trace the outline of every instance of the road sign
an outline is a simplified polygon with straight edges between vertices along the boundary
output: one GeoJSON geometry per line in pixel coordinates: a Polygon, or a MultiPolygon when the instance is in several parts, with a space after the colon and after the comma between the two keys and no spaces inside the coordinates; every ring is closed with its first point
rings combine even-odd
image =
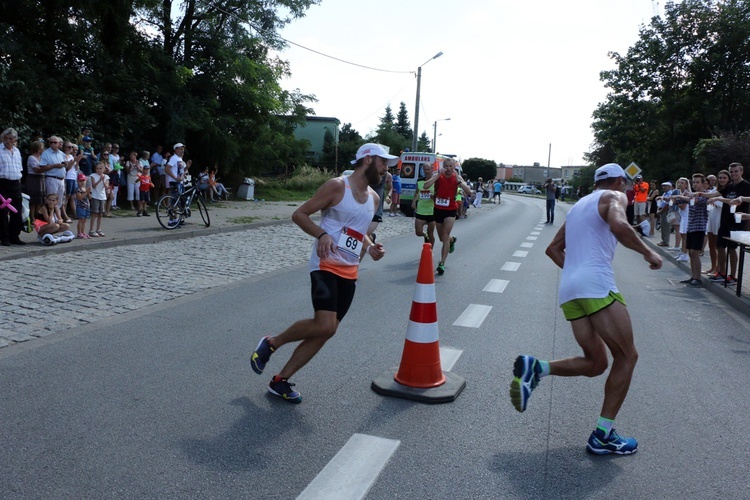
{"type": "Polygon", "coordinates": [[[630,179],[634,179],[635,177],[636,176],[642,172],[641,168],[634,162],[631,162],[624,170],[630,179]]]}

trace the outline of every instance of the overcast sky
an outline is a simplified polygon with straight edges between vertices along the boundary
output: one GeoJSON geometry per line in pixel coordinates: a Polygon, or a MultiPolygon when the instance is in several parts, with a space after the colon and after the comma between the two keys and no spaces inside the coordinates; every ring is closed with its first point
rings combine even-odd
{"type": "Polygon", "coordinates": [[[342,60],[393,72],[375,71],[336,61],[292,45],[279,55],[290,62],[292,77],[281,82],[284,87],[315,95],[319,101],[311,106],[318,116],[336,117],[343,123],[350,123],[363,137],[375,130],[389,103],[396,115],[401,101],[405,102],[413,127],[416,95],[416,69],[422,66],[419,130],[433,137],[433,125],[437,121],[437,151],[459,155],[463,159],[477,156],[511,165],[547,164],[551,145],[551,166],[580,165],[592,142],[591,115],[598,103],[603,101],[607,93],[599,79],[599,71],[615,68],[608,51],[624,53],[637,40],[639,27],[648,24],[655,13],[662,14],[663,6],[650,0],[525,0],[380,0],[371,3],[358,0],[326,0],[310,9],[306,17],[293,22],[280,33],[286,39],[342,60]],[[442,50],[443,56],[429,60],[442,50]]]}

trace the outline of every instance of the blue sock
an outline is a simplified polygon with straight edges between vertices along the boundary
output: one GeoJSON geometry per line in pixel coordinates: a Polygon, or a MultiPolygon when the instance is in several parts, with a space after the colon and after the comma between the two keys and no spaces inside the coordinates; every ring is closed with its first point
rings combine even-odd
{"type": "Polygon", "coordinates": [[[600,416],[597,423],[597,429],[598,429],[604,432],[604,439],[608,438],[610,434],[613,427],[614,421],[600,416]]]}
{"type": "Polygon", "coordinates": [[[550,368],[549,363],[548,361],[544,361],[538,360],[538,362],[540,365],[542,370],[540,374],[539,373],[540,378],[545,376],[550,375],[550,368]]]}

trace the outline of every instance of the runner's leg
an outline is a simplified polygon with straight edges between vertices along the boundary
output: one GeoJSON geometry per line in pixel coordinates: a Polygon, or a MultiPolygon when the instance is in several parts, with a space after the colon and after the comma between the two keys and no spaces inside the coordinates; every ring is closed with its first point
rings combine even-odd
{"type": "Polygon", "coordinates": [[[283,368],[278,374],[281,378],[289,378],[311,360],[323,346],[336,332],[339,322],[334,311],[318,310],[313,319],[300,320],[296,322],[280,334],[270,339],[270,343],[277,349],[287,343],[301,341],[283,368]]]}

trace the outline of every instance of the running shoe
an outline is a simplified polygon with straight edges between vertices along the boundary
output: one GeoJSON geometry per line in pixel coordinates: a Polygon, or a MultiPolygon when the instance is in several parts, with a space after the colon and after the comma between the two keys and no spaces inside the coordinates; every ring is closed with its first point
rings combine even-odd
{"type": "Polygon", "coordinates": [[[437,267],[437,274],[442,276],[444,274],[445,270],[444,263],[442,262],[441,261],[437,267]]]}
{"type": "Polygon", "coordinates": [[[301,394],[292,388],[295,384],[289,383],[287,379],[278,379],[277,381],[275,376],[269,384],[268,390],[271,393],[282,398],[288,402],[297,404],[301,402],[302,398],[301,394]]]}
{"type": "Polygon", "coordinates": [[[716,283],[723,283],[725,280],[725,276],[720,273],[718,273],[708,279],[711,280],[709,281],[716,283]]]}
{"type": "Polygon", "coordinates": [[[733,277],[730,275],[729,276],[728,274],[726,282],[728,284],[726,285],[733,286],[737,284],[737,280],[733,277]]]}
{"type": "Polygon", "coordinates": [[[694,280],[691,278],[687,278],[689,279],[681,280],[678,282],[682,284],[687,284],[694,280]]]}
{"type": "Polygon", "coordinates": [[[688,255],[684,253],[680,253],[676,259],[679,262],[688,262],[689,260],[689,259],[688,255]]]}
{"type": "Polygon", "coordinates": [[[449,253],[453,253],[455,248],[455,244],[457,240],[457,238],[453,236],[452,235],[450,242],[449,253]]]}
{"type": "Polygon", "coordinates": [[[695,288],[699,288],[703,287],[702,281],[697,279],[694,279],[690,280],[686,285],[689,287],[695,288]]]}
{"type": "Polygon", "coordinates": [[[261,339],[256,349],[251,356],[251,361],[252,369],[258,374],[262,374],[266,364],[269,360],[270,356],[275,350],[271,345],[269,341],[270,337],[266,336],[261,339]]]}
{"type": "Polygon", "coordinates": [[[526,409],[528,399],[540,380],[539,376],[542,370],[541,366],[537,359],[531,356],[521,355],[516,358],[513,370],[514,377],[510,385],[510,396],[513,404],[517,411],[522,412],[526,409]]]}
{"type": "Polygon", "coordinates": [[[599,429],[595,429],[589,438],[588,443],[586,448],[589,453],[600,455],[613,454],[627,455],[637,452],[638,442],[633,438],[622,438],[613,428],[608,438],[604,439],[604,432],[599,429]]]}

